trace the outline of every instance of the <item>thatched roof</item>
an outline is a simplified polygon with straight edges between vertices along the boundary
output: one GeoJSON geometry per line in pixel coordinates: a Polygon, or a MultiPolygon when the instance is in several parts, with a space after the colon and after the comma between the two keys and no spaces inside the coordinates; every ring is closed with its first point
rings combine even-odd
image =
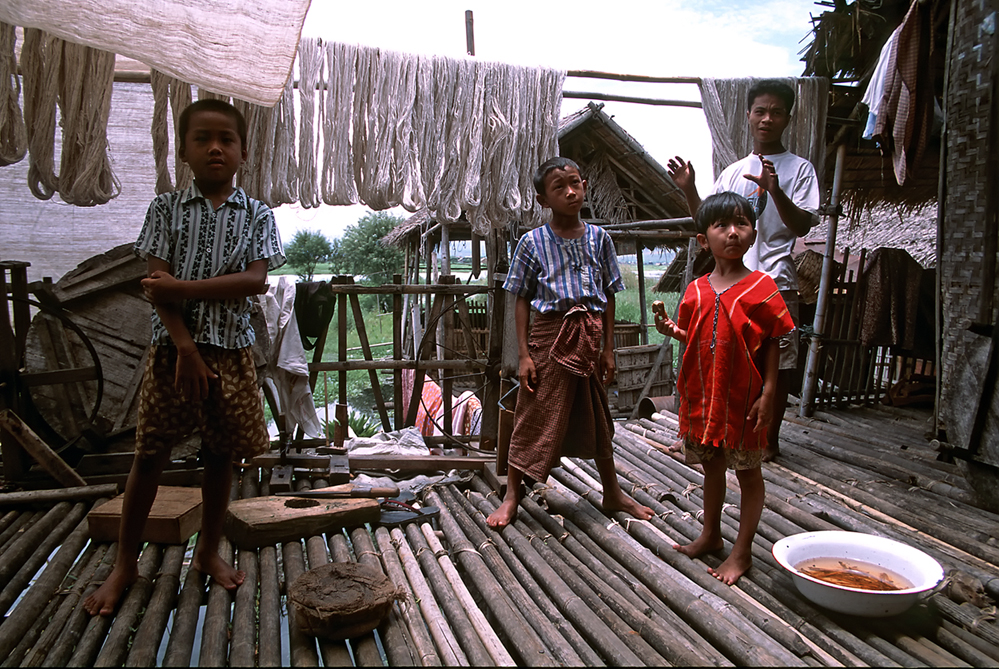
{"type": "MultiPolygon", "coordinates": [[[[858,108],[874,72],[882,47],[904,18],[910,6],[910,0],[882,0],[876,3],[857,0],[851,3],[838,0],[834,3],[816,2],[826,10],[813,18],[813,39],[803,51],[804,76],[823,76],[832,79],[826,134],[829,145],[825,162],[826,188],[830,187],[835,164],[836,144],[846,141],[847,151],[840,199],[851,215],[886,203],[908,209],[918,209],[936,200],[938,190],[939,132],[932,138],[919,162],[909,164],[910,174],[904,186],[897,185],[893,172],[890,153],[884,153],[875,141],[862,139],[860,131],[867,117],[866,108],[858,108]],[[852,125],[843,120],[854,118],[852,125]]],[[[930,0],[929,11],[933,19],[924,25],[931,48],[929,57],[920,64],[923,69],[921,81],[932,87],[939,100],[943,92],[943,67],[946,44],[948,0],[930,0]]]]}
{"type": "MultiPolygon", "coordinates": [[[[924,268],[936,267],[937,208],[932,204],[913,211],[899,205],[882,205],[876,208],[865,211],[856,219],[841,218],[837,228],[836,245],[839,250],[849,249],[854,256],[862,249],[872,251],[878,248],[900,248],[905,250],[924,268]]],[[[827,224],[824,220],[809,233],[806,243],[811,245],[825,239],[828,229],[827,224]]]]}
{"type": "MultiPolygon", "coordinates": [[[[678,219],[689,216],[685,197],[668,175],[667,171],[628,133],[602,110],[603,105],[592,103],[561,120],[559,127],[560,154],[577,162],[588,182],[587,204],[580,213],[582,219],[599,224],[620,224],[654,220],[678,219]]],[[[426,211],[421,210],[403,222],[382,239],[383,243],[402,247],[424,233],[436,223],[426,211]]],[[[451,240],[468,238],[469,226],[463,219],[449,226],[451,240]]],[[[686,244],[685,240],[665,239],[661,245],[654,239],[646,239],[646,246],[672,246],[686,244]]],[[[664,226],[672,230],[683,229],[690,226],[664,226]]]]}

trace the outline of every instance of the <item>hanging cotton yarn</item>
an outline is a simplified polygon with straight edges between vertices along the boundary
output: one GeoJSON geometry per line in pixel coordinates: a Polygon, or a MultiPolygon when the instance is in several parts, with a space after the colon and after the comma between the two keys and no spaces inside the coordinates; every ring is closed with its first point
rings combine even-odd
{"type": "Polygon", "coordinates": [[[294,147],[295,143],[294,95],[292,78],[290,72],[281,99],[273,109],[274,119],[274,132],[272,136],[274,144],[273,162],[271,170],[272,179],[271,206],[294,202],[297,198],[297,165],[294,147]]]}
{"type": "Polygon", "coordinates": [[[56,116],[58,92],[56,81],[61,50],[60,40],[37,29],[25,28],[21,56],[24,104],[24,117],[28,143],[29,156],[28,187],[37,199],[49,200],[59,187],[59,180],[54,167],[56,116]]]}
{"type": "Polygon", "coordinates": [[[16,163],[23,159],[27,151],[27,133],[19,102],[21,87],[20,80],[17,76],[15,50],[16,33],[13,25],[0,23],[0,78],[2,82],[0,86],[0,167],[16,163]]]}
{"type": "Polygon", "coordinates": [[[112,171],[107,140],[107,124],[110,111],[115,62],[115,54],[68,42],[62,42],[62,68],[59,79],[59,102],[63,131],[60,167],[60,197],[68,203],[80,206],[92,206],[106,203],[120,192],[120,184],[112,171]]]}
{"type": "Polygon", "coordinates": [[[418,146],[413,133],[413,112],[416,95],[416,69],[418,65],[418,56],[403,54],[398,90],[393,99],[394,105],[392,116],[394,120],[393,136],[393,159],[390,172],[391,188],[394,197],[410,212],[416,211],[423,203],[422,181],[420,176],[418,146]]]}
{"type": "Polygon", "coordinates": [[[463,157],[462,170],[459,176],[458,190],[459,204],[463,210],[479,206],[481,199],[481,186],[483,158],[484,95],[487,75],[490,70],[489,64],[473,61],[474,81],[469,101],[468,113],[464,120],[465,131],[462,144],[463,157]]]}
{"type": "Polygon", "coordinates": [[[323,61],[323,51],[320,38],[301,38],[298,48],[299,76],[299,94],[300,108],[298,165],[299,169],[299,203],[306,208],[318,207],[320,203],[316,163],[316,88],[321,76],[323,61]]]}
{"type": "Polygon", "coordinates": [[[170,77],[154,69],[150,69],[150,80],[154,103],[151,130],[153,149],[153,154],[156,176],[156,193],[161,194],[173,191],[174,189],[168,166],[170,143],[169,138],[174,124],[167,120],[169,101],[169,91],[170,77]]]}
{"type": "Polygon", "coordinates": [[[233,106],[241,113],[246,124],[247,136],[245,145],[246,157],[242,162],[236,174],[236,184],[246,192],[249,197],[262,200],[261,192],[263,188],[261,175],[262,147],[263,142],[257,141],[259,136],[260,113],[261,107],[247,101],[237,99],[232,101],[233,106]]]}
{"type": "Polygon", "coordinates": [[[325,46],[328,73],[327,92],[321,109],[324,143],[321,187],[323,202],[333,205],[350,205],[359,202],[354,179],[351,143],[351,121],[357,53],[357,46],[329,42],[325,46]]]}

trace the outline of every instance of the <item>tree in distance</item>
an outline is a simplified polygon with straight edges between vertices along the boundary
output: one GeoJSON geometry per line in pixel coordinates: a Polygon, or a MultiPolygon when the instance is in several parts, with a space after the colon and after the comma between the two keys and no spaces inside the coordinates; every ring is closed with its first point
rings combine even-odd
{"type": "Polygon", "coordinates": [[[301,281],[312,281],[316,267],[321,263],[328,262],[333,252],[333,247],[328,239],[321,233],[317,231],[299,230],[294,237],[285,247],[285,253],[288,263],[297,270],[297,275],[301,281]]]}

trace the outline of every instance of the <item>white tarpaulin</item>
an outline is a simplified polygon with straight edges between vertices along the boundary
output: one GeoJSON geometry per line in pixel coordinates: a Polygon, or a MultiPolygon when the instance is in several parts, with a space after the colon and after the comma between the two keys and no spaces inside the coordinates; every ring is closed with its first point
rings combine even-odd
{"type": "Polygon", "coordinates": [[[0,22],[40,29],[66,40],[123,55],[143,62],[159,71],[210,90],[268,107],[273,106],[280,97],[294,60],[302,26],[311,0],[3,0],[0,4],[0,22]]]}

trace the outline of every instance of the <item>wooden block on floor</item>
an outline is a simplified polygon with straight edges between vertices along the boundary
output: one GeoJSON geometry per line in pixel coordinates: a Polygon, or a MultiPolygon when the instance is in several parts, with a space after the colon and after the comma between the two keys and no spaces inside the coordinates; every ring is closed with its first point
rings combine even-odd
{"type": "Polygon", "coordinates": [[[335,485],[350,482],[350,468],[349,459],[346,454],[330,455],[330,470],[328,478],[329,485],[335,485]]]}
{"type": "Polygon", "coordinates": [[[225,532],[238,548],[248,550],[318,535],[346,527],[355,527],[368,522],[377,522],[380,517],[380,506],[376,499],[345,499],[321,500],[290,497],[270,496],[231,501],[226,515],[225,532]]]}
{"type": "Polygon", "coordinates": [[[270,492],[290,492],[292,488],[293,468],[291,465],[281,465],[273,467],[271,472],[270,487],[270,492]]]}
{"type": "Polygon", "coordinates": [[[505,490],[507,483],[507,476],[497,474],[495,462],[483,466],[482,471],[483,478],[488,485],[501,496],[505,494],[505,490]]]}
{"type": "MultiPolygon", "coordinates": [[[[185,544],[200,528],[202,516],[202,497],[200,488],[160,486],[152,507],[140,540],[144,542],[171,544],[185,544]]],[[[118,495],[107,502],[91,510],[88,515],[88,523],[91,539],[95,541],[118,541],[118,536],[124,495],[118,495]]]]}

